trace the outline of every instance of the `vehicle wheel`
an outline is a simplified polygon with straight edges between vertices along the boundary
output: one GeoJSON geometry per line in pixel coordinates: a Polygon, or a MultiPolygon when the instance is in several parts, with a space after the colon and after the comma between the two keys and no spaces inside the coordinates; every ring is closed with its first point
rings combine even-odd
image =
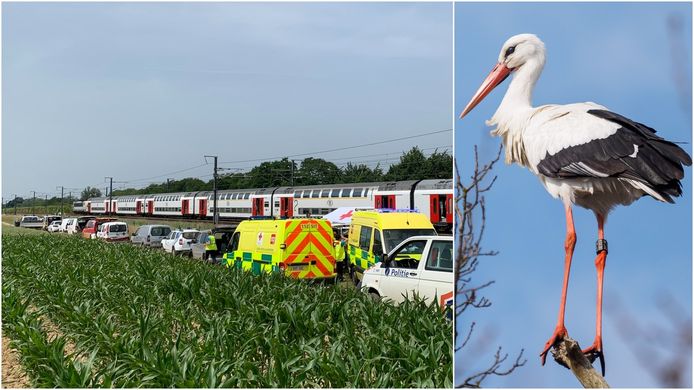
{"type": "Polygon", "coordinates": [[[350,270],[349,272],[350,278],[356,287],[357,284],[358,286],[359,281],[357,277],[356,268],[354,265],[350,265],[350,270]]]}
{"type": "Polygon", "coordinates": [[[380,296],[377,292],[373,291],[372,290],[369,294],[370,298],[375,302],[379,302],[381,301],[381,297],[380,296]]]}

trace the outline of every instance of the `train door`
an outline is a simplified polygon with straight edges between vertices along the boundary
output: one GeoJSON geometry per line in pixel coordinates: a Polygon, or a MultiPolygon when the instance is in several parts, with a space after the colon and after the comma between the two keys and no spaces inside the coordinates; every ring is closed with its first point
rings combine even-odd
{"type": "Polygon", "coordinates": [[[136,214],[140,215],[142,212],[142,202],[140,201],[136,201],[136,214]]]}
{"type": "MultiPolygon", "coordinates": [[[[449,207],[448,206],[447,197],[442,194],[431,194],[430,197],[430,216],[431,222],[435,224],[438,223],[447,222],[448,212],[449,207]]],[[[451,199],[452,201],[452,194],[451,199]]]]}
{"type": "Polygon", "coordinates": [[[90,214],[91,214],[91,202],[89,203],[87,203],[87,213],[90,214]]]}
{"type": "Polygon", "coordinates": [[[190,205],[190,200],[188,199],[183,199],[182,202],[182,215],[184,216],[189,215],[190,211],[189,209],[190,205]]]}
{"type": "Polygon", "coordinates": [[[110,202],[106,201],[104,202],[105,208],[105,213],[108,214],[110,213],[110,202]]]}
{"type": "Polygon", "coordinates": [[[375,198],[375,208],[380,209],[394,209],[396,208],[395,201],[395,195],[376,195],[375,198]]]}
{"type": "Polygon", "coordinates": [[[118,212],[117,207],[117,201],[113,201],[112,204],[112,209],[114,214],[118,212]]]}
{"type": "Polygon", "coordinates": [[[263,216],[264,214],[264,198],[252,198],[252,216],[263,216]]]}
{"type": "Polygon", "coordinates": [[[201,217],[206,217],[207,215],[207,204],[208,200],[206,199],[200,199],[199,202],[199,212],[201,217]]]}
{"type": "Polygon", "coordinates": [[[453,194],[446,194],[445,207],[446,205],[446,222],[450,224],[454,223],[453,222],[453,194]]]}
{"type": "Polygon", "coordinates": [[[284,197],[280,198],[280,217],[289,218],[293,216],[293,197],[284,197]]]}
{"type": "Polygon", "coordinates": [[[148,200],[147,203],[147,208],[146,213],[150,215],[152,215],[154,210],[154,201],[152,200],[148,200]]]}

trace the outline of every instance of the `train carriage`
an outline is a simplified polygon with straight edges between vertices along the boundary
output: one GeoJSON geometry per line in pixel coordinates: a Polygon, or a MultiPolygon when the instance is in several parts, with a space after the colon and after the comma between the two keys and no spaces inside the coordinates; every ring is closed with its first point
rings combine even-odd
{"type": "MultiPolygon", "coordinates": [[[[219,190],[217,195],[218,199],[217,200],[220,218],[247,218],[251,215],[252,209],[250,204],[252,195],[255,190],[241,189],[236,190],[219,190]]],[[[208,215],[213,215],[214,212],[213,193],[210,192],[208,196],[208,215]]]]}
{"type": "Polygon", "coordinates": [[[126,196],[113,197],[117,201],[115,210],[117,214],[122,215],[136,215],[136,203],[137,195],[130,195],[126,196]]]}
{"type": "MultiPolygon", "coordinates": [[[[361,183],[262,188],[254,189],[218,190],[217,195],[218,216],[222,219],[244,219],[254,216],[266,216],[280,218],[302,217],[306,216],[321,217],[340,207],[367,208],[414,209],[428,216],[433,224],[441,231],[451,231],[453,223],[453,179],[438,180],[437,179],[393,182],[361,183]]],[[[131,215],[211,219],[214,214],[213,191],[196,191],[198,192],[135,195],[114,197],[110,203],[107,197],[92,198],[83,202],[83,208],[87,213],[104,214],[112,210],[116,215],[131,215]]]]}

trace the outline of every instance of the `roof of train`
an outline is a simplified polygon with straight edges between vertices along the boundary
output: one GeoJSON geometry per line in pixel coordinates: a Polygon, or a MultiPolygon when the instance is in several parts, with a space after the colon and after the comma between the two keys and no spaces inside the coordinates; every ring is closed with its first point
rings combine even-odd
{"type": "MultiPolygon", "coordinates": [[[[453,185],[453,179],[426,179],[419,181],[415,180],[383,182],[347,183],[298,186],[271,187],[251,189],[232,189],[218,190],[218,194],[233,193],[270,194],[274,191],[276,194],[289,193],[299,190],[310,189],[376,187],[380,190],[384,191],[405,190],[410,190],[413,184],[419,182],[416,189],[452,189],[453,185]]],[[[150,194],[139,194],[112,196],[112,200],[118,200],[126,198],[135,198],[142,199],[151,198],[157,196],[179,196],[186,197],[211,195],[213,191],[190,191],[185,193],[181,192],[150,194]]],[[[99,197],[89,198],[88,201],[95,202],[104,201],[110,197],[99,197]]]]}

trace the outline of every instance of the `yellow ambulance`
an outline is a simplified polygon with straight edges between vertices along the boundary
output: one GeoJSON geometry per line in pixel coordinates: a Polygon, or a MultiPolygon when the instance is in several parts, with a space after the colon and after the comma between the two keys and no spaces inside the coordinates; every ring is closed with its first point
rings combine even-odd
{"type": "Polygon", "coordinates": [[[335,261],[333,245],[332,228],[329,221],[320,219],[302,219],[278,219],[248,220],[240,223],[233,234],[226,254],[224,254],[222,262],[228,267],[233,267],[258,274],[262,272],[282,272],[290,277],[305,279],[324,279],[335,278],[335,261]]]}
{"type": "Polygon", "coordinates": [[[350,275],[355,283],[359,282],[365,270],[382,260],[384,254],[389,252],[407,238],[415,236],[437,236],[436,231],[427,216],[418,212],[409,210],[375,209],[371,210],[358,210],[353,213],[349,233],[347,254],[350,265],[350,275]]]}

